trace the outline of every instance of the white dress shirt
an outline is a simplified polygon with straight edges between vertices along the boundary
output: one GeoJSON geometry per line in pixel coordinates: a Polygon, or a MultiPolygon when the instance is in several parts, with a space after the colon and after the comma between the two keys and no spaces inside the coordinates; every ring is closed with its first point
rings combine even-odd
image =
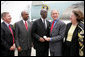
{"type": "Polygon", "coordinates": [[[42,23],[43,21],[43,24],[45,19],[45,27],[47,30],[47,23],[45,18],[44,20],[41,16],[42,23]]]}
{"type": "MultiPolygon", "coordinates": [[[[25,24],[25,20],[23,20],[24,26],[25,24]]],[[[28,26],[28,22],[26,20],[26,22],[28,26]]]]}

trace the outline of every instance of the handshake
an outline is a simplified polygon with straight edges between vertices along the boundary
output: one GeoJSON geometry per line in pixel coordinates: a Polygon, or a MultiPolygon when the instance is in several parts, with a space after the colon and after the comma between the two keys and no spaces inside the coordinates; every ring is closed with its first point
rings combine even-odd
{"type": "Polygon", "coordinates": [[[41,42],[50,41],[52,39],[50,37],[44,36],[42,37],[44,38],[40,37],[39,41],[41,42]]]}

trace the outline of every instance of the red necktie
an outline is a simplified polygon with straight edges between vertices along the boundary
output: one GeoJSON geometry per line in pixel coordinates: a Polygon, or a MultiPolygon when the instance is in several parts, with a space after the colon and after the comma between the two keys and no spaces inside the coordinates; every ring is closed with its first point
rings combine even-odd
{"type": "Polygon", "coordinates": [[[14,37],[13,32],[9,24],[9,29],[13,37],[13,45],[14,43],[14,37]]]}
{"type": "Polygon", "coordinates": [[[53,20],[50,32],[52,32],[53,26],[54,26],[54,22],[53,20]]]}
{"type": "Polygon", "coordinates": [[[25,26],[27,31],[28,31],[28,28],[26,20],[25,22],[25,26]]]}

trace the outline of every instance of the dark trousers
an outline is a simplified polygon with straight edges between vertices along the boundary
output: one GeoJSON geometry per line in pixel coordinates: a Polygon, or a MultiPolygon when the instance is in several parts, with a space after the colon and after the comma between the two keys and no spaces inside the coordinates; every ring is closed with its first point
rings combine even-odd
{"type": "Polygon", "coordinates": [[[1,52],[0,55],[1,56],[14,56],[14,51],[7,51],[3,50],[3,51],[0,51],[1,52]]]}
{"type": "Polygon", "coordinates": [[[27,49],[29,50],[23,50],[17,54],[19,55],[17,56],[31,56],[31,49],[27,49]]]}
{"type": "Polygon", "coordinates": [[[77,48],[72,47],[68,47],[68,45],[64,51],[64,56],[79,56],[79,52],[77,48]]]}
{"type": "Polygon", "coordinates": [[[48,56],[48,51],[49,53],[48,49],[43,49],[45,48],[41,49],[36,49],[36,56],[48,56]]]}
{"type": "Polygon", "coordinates": [[[57,53],[59,52],[54,52],[50,51],[50,55],[53,56],[62,56],[62,53],[61,52],[57,53]]]}

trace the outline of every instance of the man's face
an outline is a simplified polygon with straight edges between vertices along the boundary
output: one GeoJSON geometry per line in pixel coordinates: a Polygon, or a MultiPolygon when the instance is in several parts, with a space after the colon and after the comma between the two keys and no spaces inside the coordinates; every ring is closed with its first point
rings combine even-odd
{"type": "Polygon", "coordinates": [[[41,11],[41,15],[43,19],[46,19],[47,17],[47,11],[43,11],[45,10],[41,11]]]}
{"type": "Polygon", "coordinates": [[[54,10],[53,12],[52,10],[51,16],[55,21],[57,19],[59,15],[58,11],[54,10]]]}
{"type": "Polygon", "coordinates": [[[5,22],[10,23],[11,22],[11,18],[10,14],[5,14],[7,15],[3,17],[5,22]]]}
{"type": "Polygon", "coordinates": [[[23,12],[23,15],[22,16],[25,21],[28,20],[29,16],[30,15],[26,12],[23,12]]]}

